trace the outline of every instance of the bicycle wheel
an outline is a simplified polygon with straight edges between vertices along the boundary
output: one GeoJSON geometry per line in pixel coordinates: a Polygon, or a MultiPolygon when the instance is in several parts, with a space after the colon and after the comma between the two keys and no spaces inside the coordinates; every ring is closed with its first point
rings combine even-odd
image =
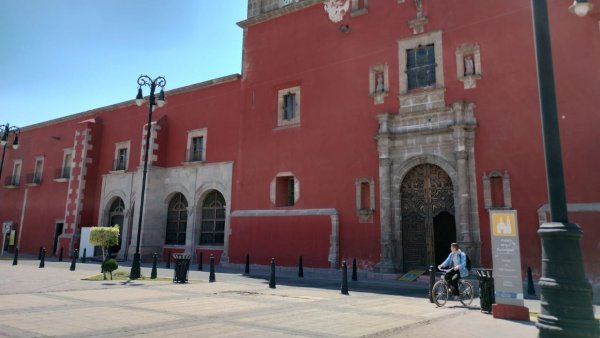
{"type": "Polygon", "coordinates": [[[446,284],[443,280],[439,280],[441,281],[436,282],[433,287],[431,293],[432,291],[432,298],[435,303],[438,307],[440,307],[444,306],[447,301],[448,297],[448,290],[446,286],[446,284]]]}
{"type": "Polygon", "coordinates": [[[474,296],[473,287],[471,283],[467,281],[463,280],[460,280],[459,285],[460,302],[465,306],[469,306],[472,302],[474,296]]]}

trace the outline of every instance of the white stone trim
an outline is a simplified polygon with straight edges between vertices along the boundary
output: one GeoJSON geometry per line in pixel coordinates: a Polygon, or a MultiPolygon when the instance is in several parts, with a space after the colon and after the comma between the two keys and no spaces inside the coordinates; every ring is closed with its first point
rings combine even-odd
{"type": "Polygon", "coordinates": [[[282,177],[294,177],[294,205],[297,203],[300,197],[300,182],[298,178],[291,172],[279,172],[273,179],[270,184],[270,200],[275,207],[277,204],[276,196],[277,196],[276,188],[277,184],[277,178],[282,177]]]}
{"type": "Polygon", "coordinates": [[[359,219],[359,223],[373,223],[373,214],[375,210],[375,183],[373,177],[362,177],[355,180],[356,196],[356,213],[359,219]],[[362,208],[362,184],[366,182],[369,186],[369,204],[367,208],[362,208]]]}
{"type": "Polygon", "coordinates": [[[489,173],[484,173],[482,178],[483,182],[484,203],[484,207],[486,210],[493,209],[512,209],[512,201],[510,183],[510,175],[506,169],[503,173],[497,170],[489,173]],[[491,177],[502,177],[502,184],[504,205],[500,207],[492,206],[491,177]]]}
{"type": "Polygon", "coordinates": [[[130,152],[131,146],[130,147],[131,142],[132,141],[128,140],[124,141],[115,143],[114,163],[118,160],[119,152],[120,149],[127,149],[126,159],[125,164],[125,169],[123,170],[117,170],[113,166],[113,171],[127,171],[129,167],[129,162],[131,151],[130,152]]]}
{"type": "Polygon", "coordinates": [[[23,168],[22,159],[17,159],[13,160],[12,176],[11,183],[12,185],[16,186],[20,185],[21,181],[21,174],[23,170],[23,168]]]}

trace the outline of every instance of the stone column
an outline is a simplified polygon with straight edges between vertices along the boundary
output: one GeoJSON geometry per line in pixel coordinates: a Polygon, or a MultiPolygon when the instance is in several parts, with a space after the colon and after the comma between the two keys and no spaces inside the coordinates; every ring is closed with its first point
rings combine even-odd
{"type": "Polygon", "coordinates": [[[459,242],[471,243],[472,239],[469,223],[469,197],[468,186],[467,163],[467,153],[465,150],[455,151],[455,154],[457,163],[458,187],[458,217],[459,215],[458,224],[459,242]]]}
{"type": "Polygon", "coordinates": [[[381,249],[380,261],[376,266],[376,270],[380,272],[395,272],[393,260],[394,254],[392,227],[392,206],[391,189],[392,191],[391,172],[392,160],[388,158],[380,158],[379,174],[380,184],[380,212],[381,234],[381,241],[380,239],[381,249]]]}

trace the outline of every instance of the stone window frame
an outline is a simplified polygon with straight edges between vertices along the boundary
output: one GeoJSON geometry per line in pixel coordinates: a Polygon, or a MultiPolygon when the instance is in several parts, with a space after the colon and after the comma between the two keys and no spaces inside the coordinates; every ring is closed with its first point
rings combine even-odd
{"type": "Polygon", "coordinates": [[[300,182],[297,177],[291,172],[279,172],[272,180],[270,184],[270,200],[272,204],[276,207],[281,208],[288,208],[296,206],[300,197],[300,182]],[[277,183],[278,179],[285,177],[292,177],[294,180],[294,205],[280,205],[277,200],[277,183]]]}
{"type": "Polygon", "coordinates": [[[510,175],[506,169],[503,173],[499,170],[495,170],[488,173],[484,173],[483,177],[484,207],[486,210],[495,209],[512,209],[512,203],[510,183],[510,175]],[[504,205],[500,207],[492,205],[492,195],[491,178],[498,177],[502,178],[502,185],[504,205]]]}
{"type": "Polygon", "coordinates": [[[43,173],[45,159],[43,155],[38,155],[40,156],[36,156],[34,164],[33,178],[34,182],[36,181],[41,182],[43,173]],[[40,168],[38,174],[38,163],[39,163],[41,162],[40,168]],[[37,180],[35,179],[38,178],[37,180]]]}
{"type": "Polygon", "coordinates": [[[456,57],[457,79],[462,82],[465,90],[470,89],[476,88],[476,82],[482,78],[480,45],[476,43],[465,43],[460,46],[456,48],[456,57]],[[465,58],[472,55],[474,64],[474,70],[473,74],[465,75],[465,58]]]}
{"type": "Polygon", "coordinates": [[[186,146],[186,152],[185,159],[184,163],[202,163],[206,161],[207,137],[207,128],[200,128],[202,129],[189,130],[188,132],[186,146]],[[191,159],[192,143],[193,139],[198,137],[202,137],[202,158],[197,161],[192,161],[191,159]]]}
{"type": "Polygon", "coordinates": [[[218,248],[222,248],[225,244],[225,235],[227,232],[227,204],[224,195],[220,191],[216,189],[212,189],[205,195],[201,202],[200,207],[200,215],[203,216],[205,208],[206,209],[217,209],[212,206],[207,206],[206,204],[213,193],[214,194],[218,194],[222,199],[222,203],[221,208],[223,209],[224,217],[222,220],[223,224],[223,231],[216,230],[216,223],[221,220],[216,217],[216,210],[215,211],[215,217],[210,220],[215,223],[215,227],[210,231],[203,230],[203,222],[207,220],[200,216],[200,225],[198,230],[198,234],[197,238],[198,242],[197,246],[203,247],[218,248]],[[214,236],[212,242],[202,242],[202,238],[204,234],[212,234],[214,236]],[[223,242],[218,242],[215,240],[216,235],[223,233],[223,242]]]}
{"type": "Polygon", "coordinates": [[[285,88],[278,90],[278,99],[277,103],[278,107],[277,112],[277,127],[298,126],[300,125],[301,117],[301,86],[297,86],[285,88]],[[291,119],[284,119],[285,102],[284,101],[286,95],[293,94],[295,95],[295,102],[296,108],[294,117],[291,119]]]}
{"type": "Polygon", "coordinates": [[[402,114],[420,112],[437,109],[444,109],[446,105],[445,100],[445,88],[444,86],[442,30],[439,30],[412,36],[398,40],[399,64],[399,93],[400,107],[399,112],[402,114]],[[435,85],[429,87],[425,87],[408,90],[407,61],[407,52],[420,46],[424,46],[434,44],[434,51],[436,66],[436,81],[435,85]]]}
{"type": "Polygon", "coordinates": [[[187,199],[183,193],[177,192],[170,197],[167,204],[167,217],[165,227],[165,235],[164,246],[184,246],[186,242],[187,238],[187,224],[189,217],[189,203],[187,199]],[[173,229],[169,229],[169,213],[173,211],[178,212],[178,218],[170,223],[177,223],[177,228],[173,231],[173,229]],[[170,232],[174,232],[176,234],[176,238],[175,243],[169,243],[167,239],[167,234],[170,232]],[[184,206],[177,209],[171,209],[173,203],[176,207],[178,203],[179,204],[184,206]],[[181,218],[181,214],[185,213],[185,220],[181,218]],[[183,233],[183,241],[180,240],[180,237],[183,233]],[[180,197],[178,202],[176,201],[176,197],[180,197]],[[184,226],[183,230],[181,227],[182,223],[184,226]]]}
{"type": "Polygon", "coordinates": [[[356,212],[360,223],[373,223],[373,214],[375,210],[375,185],[374,178],[370,177],[361,177],[355,180],[356,194],[356,212]],[[366,183],[369,187],[369,203],[368,208],[363,208],[362,201],[364,196],[362,194],[362,185],[366,183]]]}
{"type": "Polygon", "coordinates": [[[399,69],[399,79],[400,95],[404,95],[409,94],[414,91],[425,91],[433,89],[439,89],[444,88],[443,46],[442,43],[442,30],[438,30],[416,35],[405,38],[398,41],[399,69]],[[435,78],[436,76],[436,81],[435,88],[422,88],[409,91],[408,88],[407,63],[407,51],[422,46],[431,45],[429,44],[434,44],[434,51],[436,67],[435,78]]]}
{"type": "Polygon", "coordinates": [[[293,4],[298,2],[300,0],[279,0],[278,3],[279,8],[285,7],[293,4]]]}
{"type": "Polygon", "coordinates": [[[13,161],[12,174],[10,177],[10,182],[5,186],[13,187],[17,187],[20,185],[21,181],[21,176],[23,169],[23,163],[22,159],[16,159],[13,161]]]}
{"type": "Polygon", "coordinates": [[[354,17],[366,14],[368,13],[368,0],[363,0],[363,5],[364,6],[360,7],[360,0],[351,0],[351,10],[350,14],[353,18],[354,17]]]}
{"type": "Polygon", "coordinates": [[[130,151],[130,144],[131,144],[130,140],[126,140],[128,141],[124,141],[116,143],[115,142],[114,164],[112,170],[114,172],[123,172],[127,171],[129,167],[130,151]],[[119,155],[119,150],[121,150],[122,149],[126,149],[127,151],[124,167],[124,169],[117,169],[118,167],[119,155]]]}
{"type": "Polygon", "coordinates": [[[387,63],[385,64],[377,64],[373,66],[369,69],[369,91],[370,95],[374,100],[374,104],[380,104],[384,103],[384,99],[389,93],[389,67],[387,63]],[[383,91],[376,92],[376,77],[378,73],[383,73],[384,89],[383,91]]]}

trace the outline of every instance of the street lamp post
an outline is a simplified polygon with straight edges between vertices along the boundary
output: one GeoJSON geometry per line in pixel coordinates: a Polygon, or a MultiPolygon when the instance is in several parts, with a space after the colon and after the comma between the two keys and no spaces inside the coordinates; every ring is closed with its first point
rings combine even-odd
{"type": "Polygon", "coordinates": [[[0,125],[1,135],[0,143],[3,147],[1,160],[0,161],[0,179],[2,175],[3,165],[5,156],[6,148],[10,134],[15,134],[12,145],[13,150],[19,148],[19,143],[18,138],[20,133],[20,129],[15,126],[10,126],[8,123],[4,125],[0,125]]]}
{"type": "Polygon", "coordinates": [[[145,151],[141,191],[137,236],[136,249],[130,273],[130,279],[137,279],[141,277],[140,266],[140,240],[142,225],[143,211],[145,190],[150,143],[151,126],[152,118],[152,113],[156,106],[161,107],[165,105],[164,86],[166,85],[166,81],[164,77],[160,76],[153,80],[149,77],[145,75],[141,75],[137,81],[139,86],[136,98],[136,105],[141,106],[144,101],[141,86],[150,86],[150,94],[148,98],[148,120],[146,136],[145,151]],[[158,98],[155,103],[155,90],[157,86],[161,88],[158,98]]]}
{"type": "MultiPolygon", "coordinates": [[[[539,283],[541,290],[541,310],[536,325],[539,330],[539,337],[600,337],[600,328],[598,322],[594,317],[592,302],[592,288],[585,276],[580,243],[583,232],[577,224],[569,223],[565,189],[558,120],[548,15],[546,0],[532,0],[533,23],[538,77],[543,139],[550,209],[552,222],[543,223],[538,231],[542,246],[542,275],[539,283]]],[[[569,9],[578,15],[583,17],[592,6],[585,0],[576,0],[569,9]]]]}

